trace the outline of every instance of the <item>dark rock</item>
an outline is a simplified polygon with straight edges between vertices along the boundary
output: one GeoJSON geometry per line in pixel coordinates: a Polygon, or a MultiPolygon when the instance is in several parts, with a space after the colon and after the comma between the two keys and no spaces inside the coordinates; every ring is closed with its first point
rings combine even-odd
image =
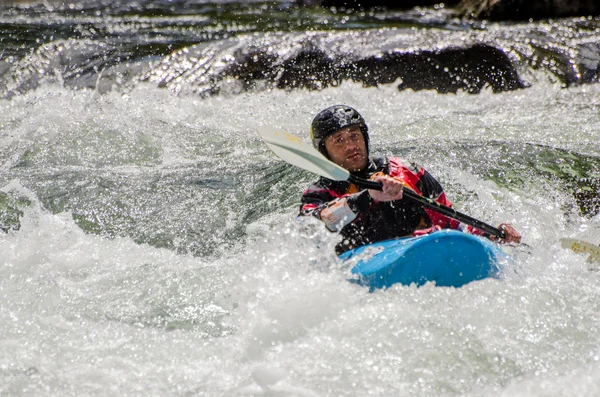
{"type": "Polygon", "coordinates": [[[461,90],[471,93],[479,93],[484,86],[489,86],[495,92],[524,88],[525,84],[520,79],[516,71],[507,57],[501,50],[487,45],[476,45],[466,48],[451,48],[438,51],[423,51],[416,53],[393,53],[377,58],[373,57],[356,62],[356,71],[350,76],[356,81],[361,81],[370,86],[394,82],[400,78],[402,82],[398,85],[399,90],[408,89],[418,90],[427,89],[434,89],[442,93],[454,93],[461,90]]]}
{"type": "Polygon", "coordinates": [[[391,9],[410,9],[418,6],[421,7],[430,7],[442,3],[446,5],[455,5],[459,4],[460,0],[449,0],[445,1],[435,0],[404,0],[400,1],[396,0],[297,0],[296,3],[302,6],[316,6],[355,9],[377,7],[385,7],[391,9]]]}
{"type": "Polygon", "coordinates": [[[600,1],[596,0],[462,0],[458,7],[458,13],[464,17],[470,17],[480,19],[499,20],[513,20],[517,21],[521,20],[553,18],[579,16],[596,16],[600,15],[600,1]]]}
{"type": "Polygon", "coordinates": [[[255,88],[255,82],[258,80],[264,80],[271,81],[276,78],[276,70],[273,66],[277,60],[276,56],[263,51],[253,50],[246,53],[240,54],[239,62],[233,63],[230,67],[227,73],[244,84],[243,90],[249,90],[255,88]]]}

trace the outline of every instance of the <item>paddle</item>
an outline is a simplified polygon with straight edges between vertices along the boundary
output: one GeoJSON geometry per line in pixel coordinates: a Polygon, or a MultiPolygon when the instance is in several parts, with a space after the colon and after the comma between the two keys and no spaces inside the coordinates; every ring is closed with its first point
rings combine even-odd
{"type": "Polygon", "coordinates": [[[567,238],[560,239],[562,248],[569,249],[577,253],[590,254],[588,258],[588,262],[596,261],[600,261],[600,246],[595,245],[591,243],[582,240],[567,238]]]}
{"type": "MultiPolygon", "coordinates": [[[[365,189],[382,190],[381,183],[360,178],[353,175],[347,170],[332,162],[311,146],[301,141],[297,136],[265,126],[258,129],[259,135],[272,151],[283,160],[293,165],[332,180],[347,181],[365,189]]],[[[430,209],[478,229],[490,235],[502,238],[504,237],[504,231],[436,202],[430,199],[417,194],[404,186],[403,196],[430,209]]]]}

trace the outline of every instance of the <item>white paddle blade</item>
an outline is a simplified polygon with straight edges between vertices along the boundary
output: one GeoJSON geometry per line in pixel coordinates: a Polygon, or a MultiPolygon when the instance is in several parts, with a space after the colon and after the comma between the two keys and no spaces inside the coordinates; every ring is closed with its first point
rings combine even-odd
{"type": "Polygon", "coordinates": [[[577,253],[587,254],[591,255],[590,256],[587,261],[596,261],[600,262],[600,247],[591,243],[582,240],[567,238],[560,239],[562,248],[569,249],[577,253]]]}
{"type": "Polygon", "coordinates": [[[332,162],[325,157],[311,146],[302,142],[299,138],[286,132],[280,131],[268,126],[258,127],[258,132],[260,136],[270,149],[281,159],[293,165],[332,180],[345,181],[350,177],[350,173],[345,169],[332,162]]]}

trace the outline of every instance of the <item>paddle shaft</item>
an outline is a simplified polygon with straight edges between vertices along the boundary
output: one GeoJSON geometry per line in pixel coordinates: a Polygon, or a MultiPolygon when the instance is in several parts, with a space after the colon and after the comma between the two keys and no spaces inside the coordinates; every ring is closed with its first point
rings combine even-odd
{"type": "MultiPolygon", "coordinates": [[[[435,201],[417,194],[413,191],[406,187],[403,187],[403,196],[430,209],[466,224],[474,227],[490,235],[502,238],[506,237],[504,231],[457,211],[450,207],[441,204],[435,201]]],[[[353,183],[358,186],[363,188],[377,190],[382,190],[382,185],[380,182],[372,181],[350,175],[348,181],[353,183]]]]}

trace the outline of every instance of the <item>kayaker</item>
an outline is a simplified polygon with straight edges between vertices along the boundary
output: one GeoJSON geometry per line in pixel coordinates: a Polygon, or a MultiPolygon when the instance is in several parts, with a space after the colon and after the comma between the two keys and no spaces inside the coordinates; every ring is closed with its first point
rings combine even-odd
{"type": "MultiPolygon", "coordinates": [[[[301,202],[300,215],[312,215],[323,221],[328,230],[340,233],[344,239],[335,247],[338,254],[357,247],[379,241],[401,237],[423,234],[445,228],[460,229],[473,234],[484,235],[484,233],[409,200],[402,200],[403,184],[422,196],[428,197],[448,207],[452,206],[439,182],[428,172],[420,166],[396,157],[369,157],[369,139],[368,128],[364,119],[355,109],[345,105],[336,105],[319,112],[311,124],[310,136],[314,147],[329,159],[359,177],[382,182],[383,191],[358,188],[355,184],[345,181],[335,181],[322,177],[304,192],[301,202]]],[[[509,223],[501,223],[498,228],[504,230],[506,236],[501,242],[520,242],[521,236],[509,223]]]]}

